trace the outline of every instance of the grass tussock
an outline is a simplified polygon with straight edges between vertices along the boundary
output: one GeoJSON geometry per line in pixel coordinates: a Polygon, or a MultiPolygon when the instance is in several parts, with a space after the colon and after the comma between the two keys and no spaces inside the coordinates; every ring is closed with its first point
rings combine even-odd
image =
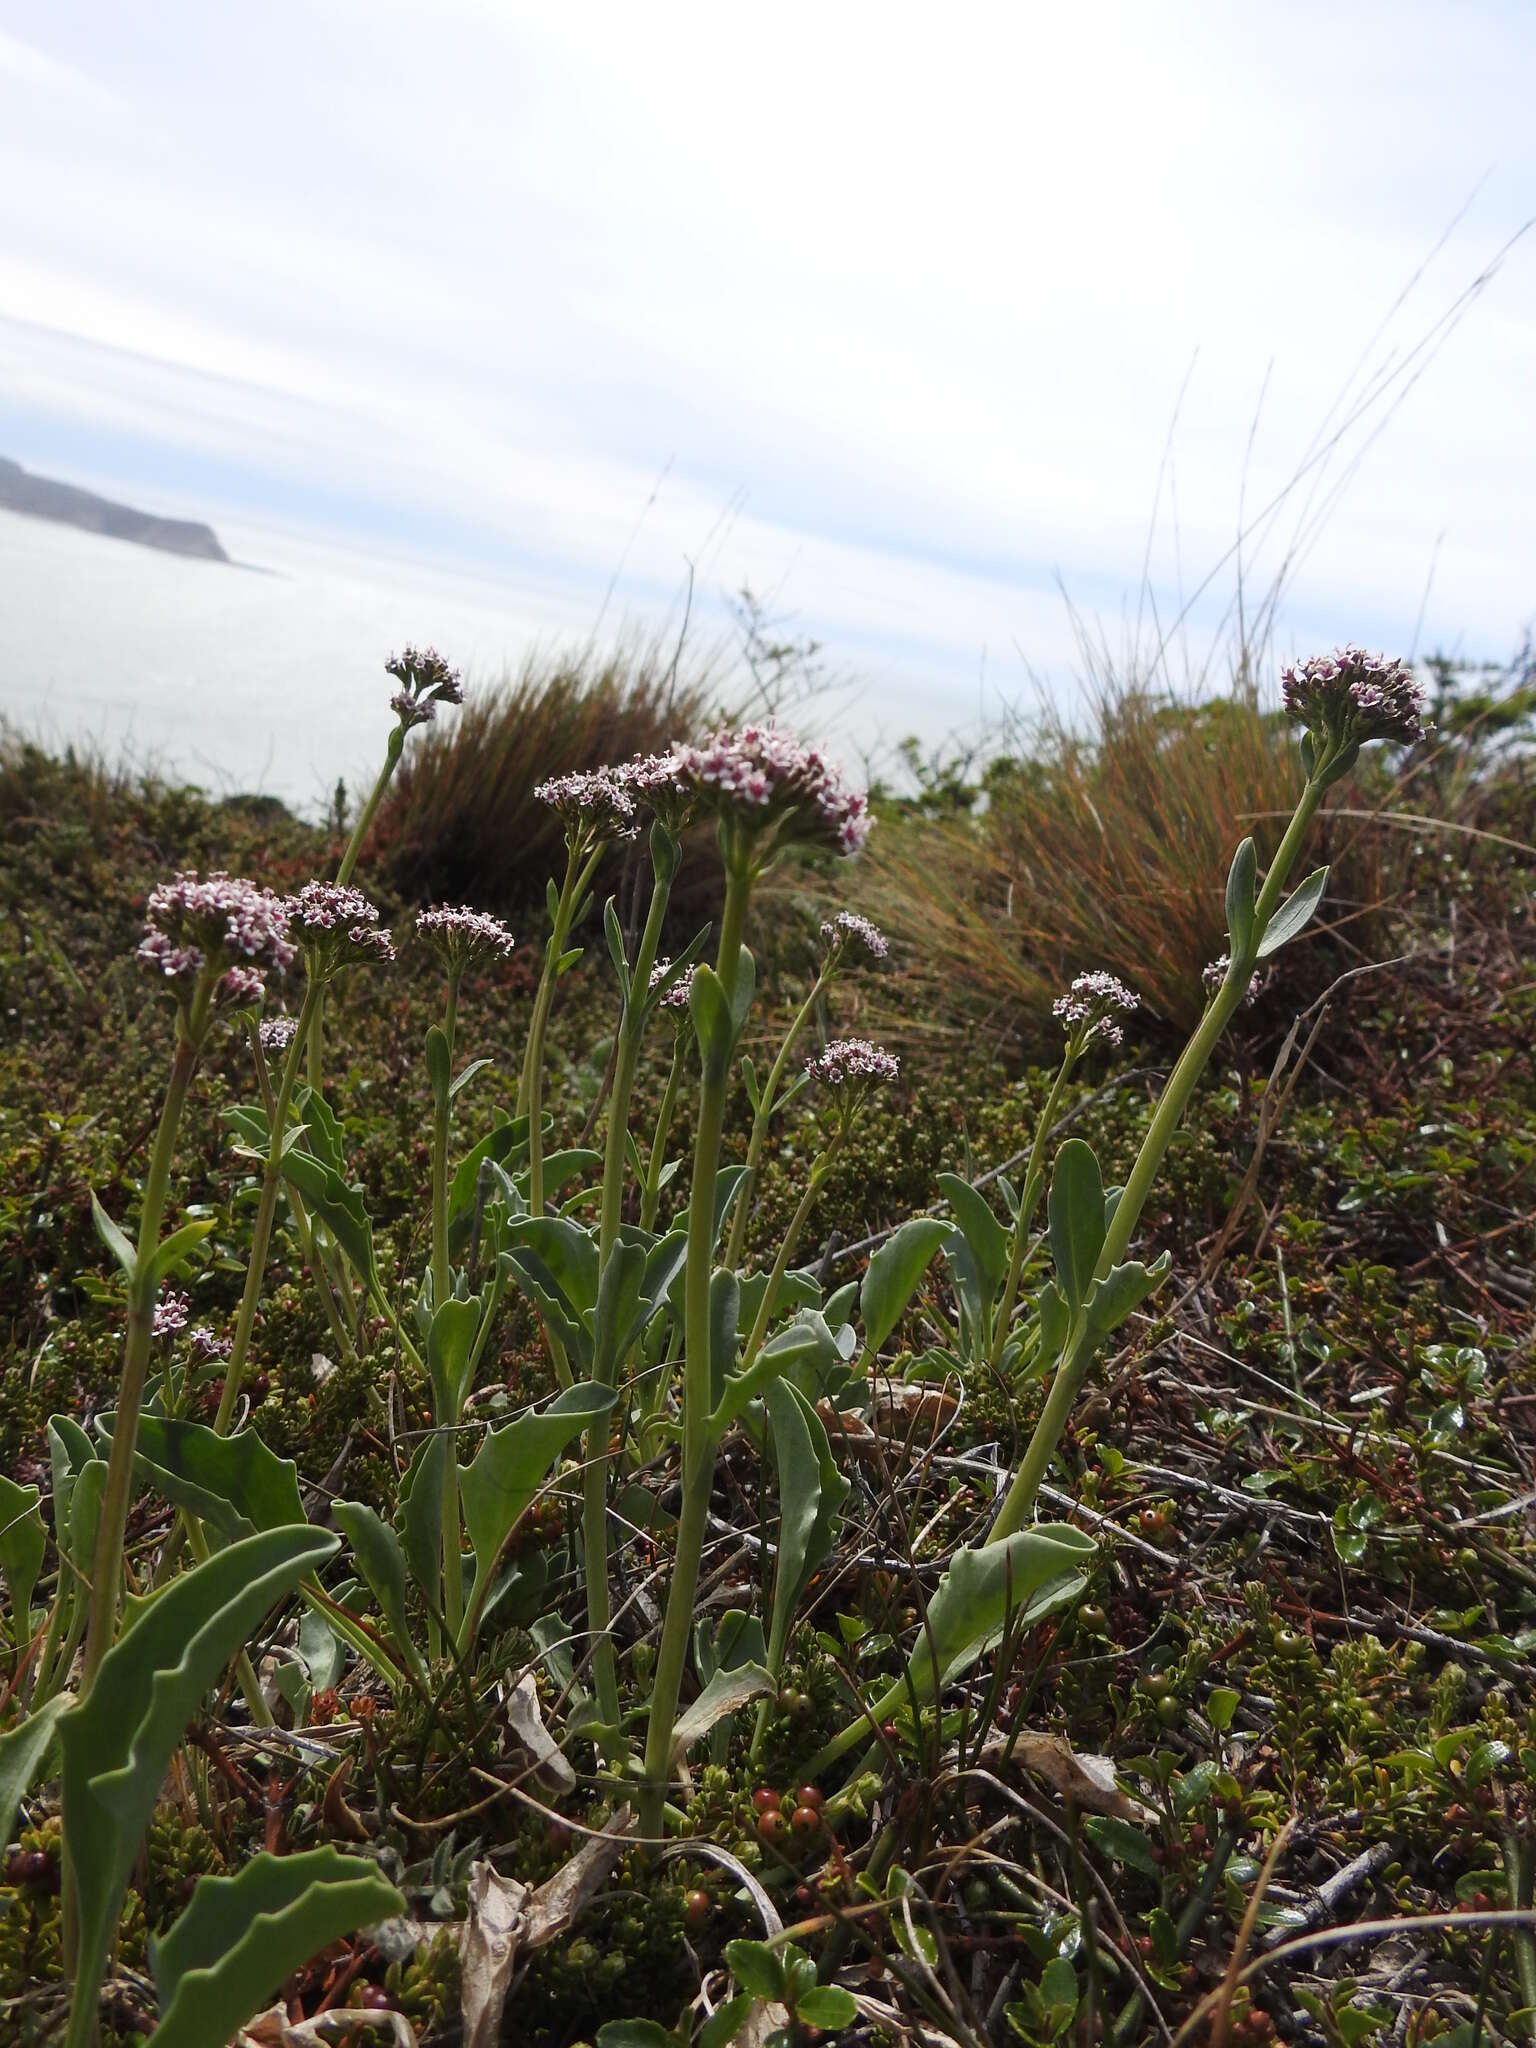
{"type": "Polygon", "coordinates": [[[404,896],[416,900],[466,901],[500,912],[514,913],[543,898],[546,877],[563,866],[561,823],[532,793],[548,777],[599,767],[695,734],[714,717],[722,694],[722,673],[706,653],[681,674],[668,647],[654,641],[621,645],[609,651],[537,651],[492,687],[476,686],[458,717],[424,731],[410,749],[381,812],[372,855],[404,896]]]}
{"type": "MultiPolygon", "coordinates": [[[[909,969],[902,1007],[938,1033],[988,1028],[1002,1040],[1039,1033],[1053,997],[1082,968],[1107,968],[1133,985],[1156,1016],[1183,1031],[1201,1014],[1201,969],[1226,948],[1223,879],[1233,846],[1251,832],[1266,864],[1295,802],[1301,775],[1293,736],[1249,692],[1199,704],[1109,679],[1096,685],[1086,718],[1072,728],[1056,719],[1004,746],[978,781],[963,786],[939,776],[940,800],[885,807],[860,884],[861,904],[900,941],[909,969]]],[[[1308,856],[1333,862],[1328,927],[1345,929],[1380,904],[1381,878],[1378,844],[1362,824],[1324,817],[1308,856]]]]}

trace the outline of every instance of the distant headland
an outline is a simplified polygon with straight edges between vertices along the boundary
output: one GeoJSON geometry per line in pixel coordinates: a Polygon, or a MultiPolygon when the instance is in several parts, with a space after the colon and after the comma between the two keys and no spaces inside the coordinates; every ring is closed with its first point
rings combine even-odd
{"type": "Polygon", "coordinates": [[[223,563],[230,560],[212,529],[206,524],[160,517],[104,498],[82,488],[33,475],[13,461],[0,456],[0,507],[179,555],[223,563]]]}

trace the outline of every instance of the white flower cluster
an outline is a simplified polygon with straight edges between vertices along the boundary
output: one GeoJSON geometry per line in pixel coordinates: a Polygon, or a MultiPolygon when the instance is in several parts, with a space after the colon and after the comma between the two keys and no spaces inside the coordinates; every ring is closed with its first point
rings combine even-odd
{"type": "Polygon", "coordinates": [[[820,935],[828,953],[844,951],[851,944],[857,942],[875,961],[888,958],[889,944],[883,933],[869,919],[853,912],[838,912],[833,918],[821,924],[820,935]]]}
{"type": "Polygon", "coordinates": [[[1138,998],[1122,981],[1107,971],[1097,970],[1079,974],[1052,1006],[1053,1014],[1067,1026],[1069,1033],[1080,1032],[1083,1046],[1097,1038],[1112,1046],[1121,1045],[1124,1031],[1117,1017],[1131,1014],[1139,1007],[1138,998]]]}
{"type": "Polygon", "coordinates": [[[1321,732],[1345,744],[1361,744],[1374,739],[1388,739],[1409,745],[1426,738],[1429,729],[1423,718],[1423,691],[1409,663],[1349,645],[1328,656],[1316,656],[1282,670],[1282,695],[1287,713],[1314,732],[1321,732]]]}

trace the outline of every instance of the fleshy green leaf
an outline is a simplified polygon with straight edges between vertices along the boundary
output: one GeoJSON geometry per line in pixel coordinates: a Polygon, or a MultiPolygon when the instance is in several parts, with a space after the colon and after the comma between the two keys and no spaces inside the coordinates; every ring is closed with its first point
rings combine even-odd
{"type": "Polygon", "coordinates": [[[1115,1861],[1155,1880],[1160,1876],[1160,1867],[1143,1832],[1124,1820],[1104,1815],[1088,1815],[1082,1819],[1083,1832],[1095,1848],[1115,1861]]]}
{"type": "Polygon", "coordinates": [[[156,1289],[165,1276],[200,1242],[211,1232],[214,1226],[213,1219],[196,1219],[181,1226],[157,1245],[149,1261],[145,1285],[156,1289]]]}
{"type": "Polygon", "coordinates": [[[826,2031],[845,2029],[853,2024],[859,2009],[852,1994],[838,1986],[818,1985],[796,1997],[795,2016],[800,2023],[826,2031]]]}
{"type": "Polygon", "coordinates": [[[434,1024],[427,1031],[425,1042],[425,1062],[435,1105],[441,1111],[448,1101],[451,1082],[451,1052],[446,1035],[440,1026],[434,1024]]]}
{"type": "MultiPolygon", "coordinates": [[[[921,1700],[935,1697],[935,1677],[946,1678],[968,1654],[986,1642],[1011,1617],[1033,1608],[1038,1596],[1049,1589],[1053,1601],[1081,1587],[1083,1569],[1096,1552],[1095,1542],[1070,1525],[1040,1524],[995,1544],[959,1551],[943,1575],[927,1608],[927,1627],[919,1633],[910,1672],[921,1700]]],[[[905,1686],[894,1689],[893,1702],[905,1696],[905,1686]]]]}
{"type": "Polygon", "coordinates": [[[46,1549],[46,1531],[39,1511],[40,1491],[36,1485],[23,1486],[0,1474],[0,1574],[4,1575],[11,1606],[13,1632],[19,1656],[24,1652],[31,1638],[31,1599],[46,1549]]]}
{"type": "Polygon", "coordinates": [[[14,1728],[0,1736],[0,1848],[10,1842],[13,1825],[22,1800],[41,1773],[51,1747],[59,1715],[74,1703],[70,1694],[58,1694],[14,1728]]]}
{"type": "Polygon", "coordinates": [[[714,971],[708,965],[700,965],[695,972],[690,991],[689,1008],[700,1051],[701,1065],[706,1079],[722,1080],[727,1072],[736,1033],[729,1000],[714,971]]]}
{"type": "Polygon", "coordinates": [[[1290,897],[1272,916],[1257,947],[1257,958],[1267,957],[1299,934],[1311,920],[1323,896],[1329,876],[1329,867],[1323,866],[1312,872],[1297,888],[1290,897]]]}
{"type": "Polygon", "coordinates": [[[452,1438],[446,1431],[434,1431],[421,1442],[400,1485],[395,1523],[410,1574],[435,1605],[442,1604],[442,1520],[443,1498],[452,1456],[452,1438]]]}
{"type": "Polygon", "coordinates": [[[483,1315],[479,1299],[449,1299],[435,1309],[428,1339],[428,1366],[432,1381],[437,1423],[443,1427],[457,1422],[469,1391],[468,1380],[471,1358],[483,1315]]]}
{"type": "Polygon", "coordinates": [[[1255,842],[1251,836],[1242,841],[1233,858],[1226,887],[1226,910],[1231,953],[1234,959],[1246,958],[1253,936],[1256,889],[1257,857],[1255,842]]]}
{"type": "MultiPolygon", "coordinates": [[[[141,1415],[135,1446],[135,1473],[164,1496],[219,1530],[227,1540],[238,1540],[260,1530],[306,1523],[294,1461],[278,1458],[251,1429],[227,1437],[204,1425],[152,1414],[141,1415]]],[[[101,1416],[97,1428],[109,1443],[115,1416],[101,1416]]]]}
{"type": "Polygon", "coordinates": [[[334,1554],[338,1540],[329,1532],[303,1527],[263,1531],[231,1545],[170,1582],[103,1658],[88,1696],[60,1717],[65,1841],[75,1875],[78,1952],[75,1998],[93,2005],[133,1864],[177,1745],[234,1654],[260,1628],[272,1606],[334,1554]]]}
{"type": "Polygon", "coordinates": [[[370,1589],[399,1652],[418,1678],[425,1681],[426,1671],[421,1656],[411,1637],[407,1609],[407,1580],[404,1547],[392,1528],[366,1503],[338,1500],[332,1507],[333,1518],[350,1545],[357,1566],[370,1589]]]}
{"type": "Polygon", "coordinates": [[[825,1428],[812,1405],[796,1386],[780,1378],[766,1385],[763,1396],[772,1436],[780,1506],[778,1546],[771,1611],[768,1665],[776,1680],[781,1672],[790,1629],[804,1587],[835,1546],[839,1513],[851,1486],[832,1456],[825,1428]]]}
{"type": "Polygon", "coordinates": [[[161,2016],[155,2035],[164,2048],[204,2048],[230,2040],[296,1969],[332,1941],[405,1911],[405,1899],[371,1862],[325,1847],[280,1858],[266,1851],[253,1856],[234,1877],[200,1877],[189,1905],[152,1955],[161,2016]]]}
{"type": "Polygon", "coordinates": [[[937,1217],[915,1217],[902,1224],[871,1257],[858,1297],[864,1329],[864,1347],[867,1353],[877,1353],[896,1326],[911,1301],[927,1267],[948,1234],[948,1225],[937,1217]]]}
{"type": "Polygon", "coordinates": [[[742,1661],[717,1670],[677,1720],[672,1731],[672,1747],[674,1759],[682,1757],[722,1719],[737,1712],[755,1698],[775,1690],[775,1679],[764,1666],[748,1661],[742,1661]]]}
{"type": "Polygon", "coordinates": [[[981,1193],[962,1177],[952,1174],[940,1174],[936,1183],[949,1201],[953,1214],[974,1256],[984,1289],[989,1298],[995,1294],[1007,1272],[1009,1257],[1009,1238],[981,1193]]]}
{"type": "Polygon", "coordinates": [[[611,1409],[615,1398],[612,1388],[581,1382],[561,1393],[544,1411],[527,1413],[501,1429],[488,1432],[471,1464],[457,1467],[466,1525],[475,1557],[475,1576],[469,1604],[471,1612],[480,1605],[504,1539],[535,1496],[558,1456],[591,1422],[611,1409]]]}
{"type": "Polygon", "coordinates": [[[1048,1201],[1048,1232],[1057,1288],[1071,1313],[1075,1314],[1089,1295],[1105,1235],[1104,1192],[1099,1165],[1091,1148],[1081,1139],[1067,1139],[1062,1145],[1055,1159],[1048,1201]]]}
{"type": "Polygon", "coordinates": [[[311,1214],[326,1225],[376,1300],[386,1300],[377,1267],[371,1227],[360,1186],[349,1184],[308,1150],[296,1147],[285,1156],[283,1173],[301,1195],[311,1214]]]}
{"type": "Polygon", "coordinates": [[[1100,1341],[1117,1327],[1147,1298],[1159,1287],[1171,1268],[1171,1255],[1165,1251],[1150,1267],[1139,1261],[1130,1261],[1114,1267],[1106,1277],[1094,1283],[1088,1302],[1088,1327],[1095,1341],[1100,1341]]]}
{"type": "Polygon", "coordinates": [[[135,1279],[136,1255],[134,1248],[122,1230],[108,1214],[92,1189],[90,1197],[93,1221],[98,1235],[104,1245],[113,1255],[130,1283],[135,1279]]]}
{"type": "Polygon", "coordinates": [[[775,2000],[780,1999],[783,1989],[783,1969],[776,1952],[765,1943],[738,1939],[725,1944],[724,1960],[742,1990],[760,1999],[775,2000]]]}

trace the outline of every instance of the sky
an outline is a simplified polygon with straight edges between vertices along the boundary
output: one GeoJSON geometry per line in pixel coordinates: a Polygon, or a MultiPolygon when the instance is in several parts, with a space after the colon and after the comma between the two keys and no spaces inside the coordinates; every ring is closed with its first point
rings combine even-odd
{"type": "Polygon", "coordinates": [[[1536,232],[1509,245],[1536,211],[1536,33],[1527,3],[1040,5],[517,6],[505,0],[267,0],[257,9],[168,0],[0,0],[0,454],[164,512],[241,523],[485,577],[548,634],[676,618],[691,564],[699,632],[715,630],[729,592],[749,582],[795,630],[822,639],[861,728],[955,732],[1040,688],[1073,688],[1075,614],[1111,646],[1186,676],[1224,648],[1240,527],[1249,604],[1301,539],[1274,643],[1281,656],[1345,638],[1498,657],[1512,651],[1533,612],[1536,232]]]}

